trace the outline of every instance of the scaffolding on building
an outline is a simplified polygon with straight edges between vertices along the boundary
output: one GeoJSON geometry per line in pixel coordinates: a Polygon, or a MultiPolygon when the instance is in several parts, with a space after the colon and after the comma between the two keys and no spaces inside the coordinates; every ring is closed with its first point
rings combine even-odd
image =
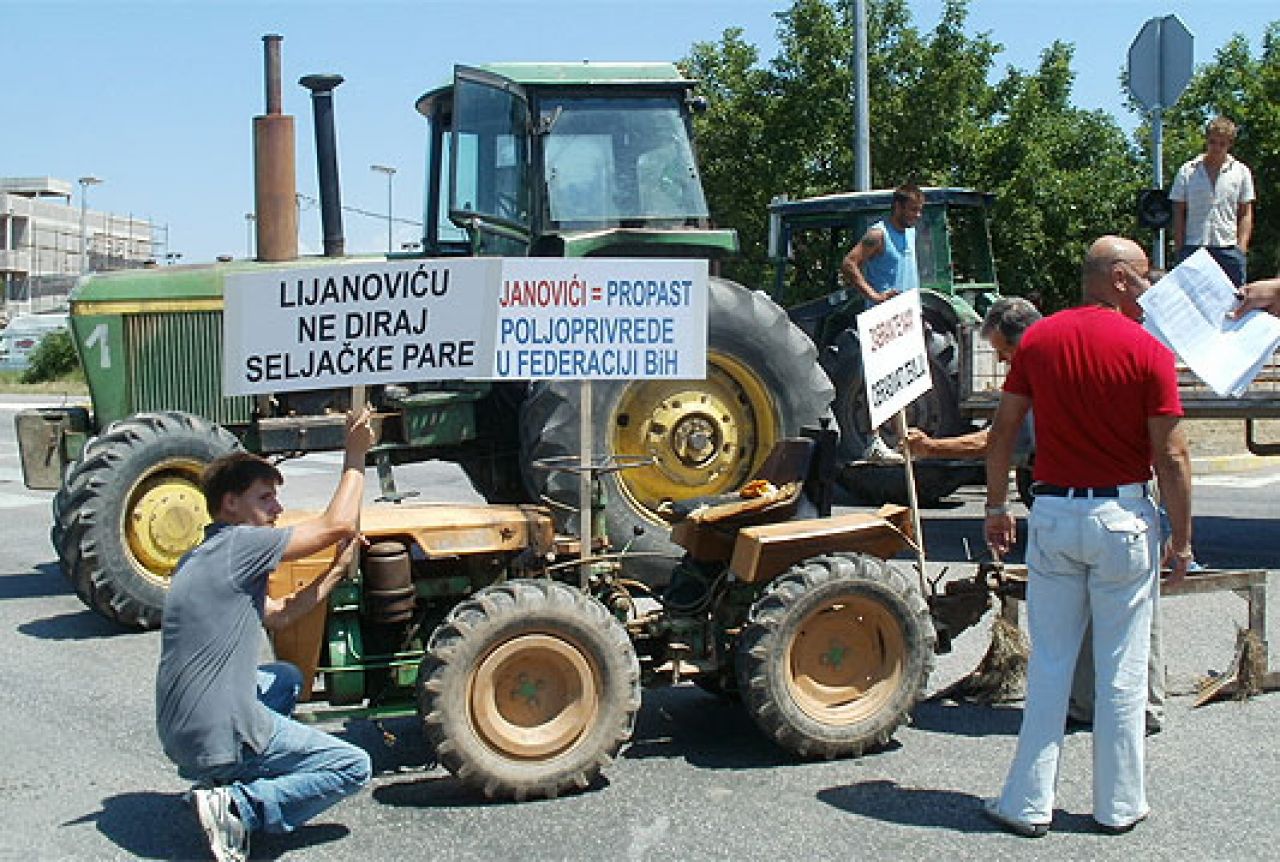
{"type": "Polygon", "coordinates": [[[144,267],[156,263],[165,227],[134,216],[88,209],[72,205],[74,183],[52,177],[0,178],[0,281],[3,285],[3,309],[8,315],[63,307],[71,291],[84,273],[144,267]]]}

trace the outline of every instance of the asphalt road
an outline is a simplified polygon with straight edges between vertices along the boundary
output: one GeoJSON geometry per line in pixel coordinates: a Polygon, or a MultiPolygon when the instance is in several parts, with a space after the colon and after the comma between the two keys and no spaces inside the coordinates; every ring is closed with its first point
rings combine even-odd
{"type": "MultiPolygon", "coordinates": [[[[1065,747],[1054,832],[1035,842],[994,831],[979,814],[980,798],[996,793],[1012,754],[1021,713],[1018,705],[990,708],[934,700],[922,704],[888,749],[853,761],[798,763],[763,739],[739,708],[688,686],[647,692],[634,739],[597,787],[574,797],[518,805],[487,803],[462,789],[445,771],[431,765],[414,720],[389,722],[393,745],[368,721],[330,727],[374,753],[374,786],[288,838],[257,838],[253,859],[591,860],[726,859],[1219,859],[1274,858],[1280,763],[1274,729],[1280,725],[1280,694],[1192,710],[1190,694],[1199,676],[1227,665],[1246,604],[1230,593],[1165,600],[1167,650],[1173,691],[1166,730],[1148,741],[1151,819],[1128,835],[1108,838],[1093,831],[1090,813],[1090,734],[1073,732],[1065,747]]],[[[22,489],[13,437],[14,397],[0,397],[0,656],[0,860],[200,859],[206,854],[195,820],[178,798],[184,787],[154,738],[152,682],[158,650],[158,636],[123,632],[81,606],[58,571],[48,541],[50,494],[22,489]]],[[[1258,472],[1197,477],[1196,546],[1201,561],[1218,566],[1277,567],[1280,556],[1275,507],[1280,466],[1258,472]]],[[[965,572],[963,536],[980,542],[980,493],[966,488],[951,506],[926,512],[926,535],[933,571],[965,572]]],[[[336,460],[320,456],[286,469],[285,502],[297,506],[322,504],[332,484],[336,460]]],[[[455,468],[433,464],[404,469],[399,479],[434,499],[476,500],[455,468]]],[[[930,688],[938,690],[970,670],[986,646],[982,626],[960,637],[955,654],[941,657],[930,688]]],[[[1280,645],[1274,618],[1268,640],[1280,645]]]]}

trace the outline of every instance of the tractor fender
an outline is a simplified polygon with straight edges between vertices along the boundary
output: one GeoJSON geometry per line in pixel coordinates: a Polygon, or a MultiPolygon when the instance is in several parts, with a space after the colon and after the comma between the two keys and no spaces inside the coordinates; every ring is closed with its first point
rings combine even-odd
{"type": "Polygon", "coordinates": [[[961,326],[981,323],[981,317],[969,303],[961,297],[947,294],[927,288],[920,288],[922,310],[931,312],[953,333],[958,332],[961,326]]]}
{"type": "Polygon", "coordinates": [[[737,534],[729,567],[731,573],[740,581],[763,586],[802,560],[827,553],[856,552],[888,559],[912,544],[910,512],[906,507],[887,503],[873,514],[853,513],[825,518],[797,519],[775,524],[743,528],[737,534]]]}

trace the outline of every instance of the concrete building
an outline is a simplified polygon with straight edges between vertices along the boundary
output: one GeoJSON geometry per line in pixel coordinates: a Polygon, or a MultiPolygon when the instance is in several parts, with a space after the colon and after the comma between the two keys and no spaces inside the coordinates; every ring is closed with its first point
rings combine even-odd
{"type": "Polygon", "coordinates": [[[82,272],[140,267],[157,257],[156,228],[147,220],[80,207],[74,203],[75,183],[50,177],[0,178],[0,274],[6,311],[49,309],[64,300],[82,272]]]}

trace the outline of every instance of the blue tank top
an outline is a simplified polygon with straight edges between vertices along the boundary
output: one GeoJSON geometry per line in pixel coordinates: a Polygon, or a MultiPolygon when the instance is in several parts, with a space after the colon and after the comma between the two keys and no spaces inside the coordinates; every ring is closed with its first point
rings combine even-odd
{"type": "Polygon", "coordinates": [[[884,237],[883,251],[864,263],[862,273],[876,293],[883,293],[896,288],[900,293],[919,288],[919,278],[915,252],[916,230],[913,226],[900,231],[887,218],[872,226],[881,230],[884,237]]]}

